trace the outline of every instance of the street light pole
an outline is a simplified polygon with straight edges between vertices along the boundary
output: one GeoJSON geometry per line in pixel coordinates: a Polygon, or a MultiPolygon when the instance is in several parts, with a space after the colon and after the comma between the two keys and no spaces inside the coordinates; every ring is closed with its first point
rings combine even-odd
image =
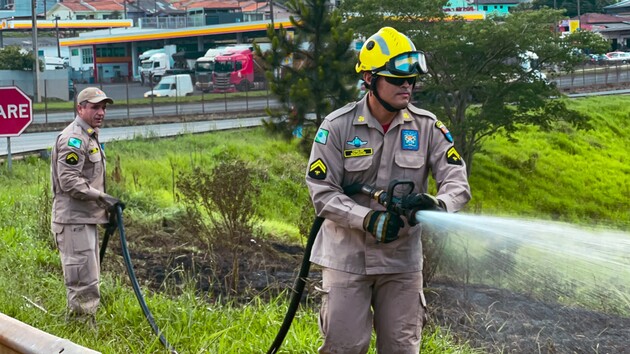
{"type": "Polygon", "coordinates": [[[34,74],[33,79],[33,100],[36,104],[41,101],[40,97],[39,88],[39,59],[38,55],[37,34],[37,23],[36,0],[31,0],[32,4],[32,33],[33,55],[34,59],[33,66],[33,70],[34,74]]]}
{"type": "Polygon", "coordinates": [[[274,19],[273,1],[274,0],[270,0],[269,2],[270,8],[270,12],[271,16],[270,17],[272,29],[275,30],[274,19]]]}
{"type": "Polygon", "coordinates": [[[55,25],[56,31],[57,45],[57,49],[58,57],[61,58],[60,47],[59,33],[59,29],[58,24],[59,16],[55,16],[55,25]]]}

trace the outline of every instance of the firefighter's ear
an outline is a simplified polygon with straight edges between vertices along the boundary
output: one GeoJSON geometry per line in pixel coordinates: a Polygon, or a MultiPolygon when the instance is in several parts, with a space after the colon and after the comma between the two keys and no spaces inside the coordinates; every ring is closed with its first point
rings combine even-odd
{"type": "Polygon", "coordinates": [[[373,76],[371,72],[365,71],[363,73],[363,80],[365,83],[367,88],[369,88],[371,87],[371,83],[373,76]]]}

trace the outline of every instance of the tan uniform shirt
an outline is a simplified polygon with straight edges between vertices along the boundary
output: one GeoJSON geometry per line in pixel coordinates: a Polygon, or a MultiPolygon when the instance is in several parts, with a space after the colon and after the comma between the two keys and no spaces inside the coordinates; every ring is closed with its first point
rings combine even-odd
{"type": "Polygon", "coordinates": [[[429,112],[410,105],[394,118],[385,135],[381,124],[370,114],[365,97],[361,101],[349,104],[326,117],[321,125],[313,144],[307,172],[306,180],[317,215],[326,219],[317,235],[310,260],[322,266],[356,274],[383,274],[418,271],[422,269],[421,224],[411,228],[407,226],[400,231],[400,239],[390,243],[378,243],[372,235],[363,230],[363,220],[370,210],[385,210],[382,206],[365,195],[346,196],[341,188],[360,182],[385,191],[392,180],[412,180],[415,184],[415,192],[423,193],[427,191],[428,176],[430,169],[438,187],[437,198],[445,204],[448,212],[455,212],[461,209],[471,198],[465,164],[454,148],[448,130],[429,112]]]}
{"type": "Polygon", "coordinates": [[[59,134],[52,150],[51,161],[51,171],[53,194],[52,222],[63,224],[103,224],[108,222],[105,206],[98,201],[101,193],[105,191],[105,155],[100,146],[97,138],[98,128],[94,129],[77,116],[74,121],[59,134]]]}

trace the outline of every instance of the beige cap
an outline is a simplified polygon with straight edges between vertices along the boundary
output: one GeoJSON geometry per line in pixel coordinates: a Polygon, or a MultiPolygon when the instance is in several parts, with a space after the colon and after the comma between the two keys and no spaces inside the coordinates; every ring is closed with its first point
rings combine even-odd
{"type": "Polygon", "coordinates": [[[92,103],[99,103],[103,101],[108,101],[108,103],[113,104],[113,100],[106,95],[103,91],[98,88],[94,87],[89,87],[82,90],[79,94],[77,98],[77,102],[80,103],[86,101],[92,103]]]}

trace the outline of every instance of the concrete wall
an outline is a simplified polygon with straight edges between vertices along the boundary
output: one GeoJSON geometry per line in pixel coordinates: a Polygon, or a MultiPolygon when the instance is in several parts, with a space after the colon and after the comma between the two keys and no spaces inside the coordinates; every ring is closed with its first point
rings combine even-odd
{"type": "MultiPolygon", "coordinates": [[[[47,70],[40,73],[39,80],[39,93],[40,97],[54,98],[65,101],[69,101],[69,78],[68,69],[60,70],[47,70]]],[[[17,86],[26,94],[33,98],[33,93],[34,80],[33,78],[34,72],[28,71],[0,70],[0,86],[17,86]]]]}

